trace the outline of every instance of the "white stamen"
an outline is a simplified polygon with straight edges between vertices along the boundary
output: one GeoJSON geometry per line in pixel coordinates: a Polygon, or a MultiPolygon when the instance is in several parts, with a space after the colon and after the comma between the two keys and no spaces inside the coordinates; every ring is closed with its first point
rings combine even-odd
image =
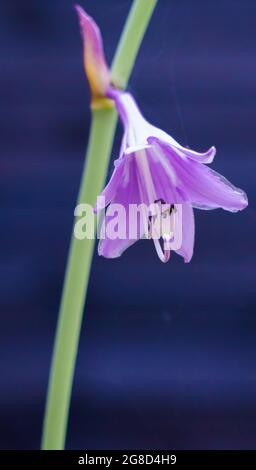
{"type": "MultiPolygon", "coordinates": [[[[153,181],[151,175],[149,167],[145,150],[141,150],[135,154],[136,162],[138,166],[139,172],[142,179],[145,183],[149,205],[153,201],[157,201],[157,197],[153,181]]],[[[153,222],[151,225],[152,236],[157,254],[160,260],[165,263],[169,260],[171,251],[169,244],[166,239],[172,239],[172,234],[162,234],[164,241],[164,246],[163,250],[159,240],[159,235],[157,234],[153,222]]],[[[145,232],[147,233],[148,227],[148,223],[147,214],[143,213],[143,219],[145,232]]],[[[142,201],[143,199],[143,193],[140,180],[139,178],[139,188],[142,201]]],[[[169,217],[172,215],[170,213],[169,217]]]]}

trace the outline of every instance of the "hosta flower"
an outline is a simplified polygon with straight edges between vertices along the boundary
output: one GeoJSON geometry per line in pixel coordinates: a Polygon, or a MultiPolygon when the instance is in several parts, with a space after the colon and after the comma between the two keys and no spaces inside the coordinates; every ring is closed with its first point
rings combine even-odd
{"type": "Polygon", "coordinates": [[[101,203],[96,206],[96,211],[103,208],[107,207],[106,215],[113,213],[112,209],[114,204],[119,204],[124,208],[125,218],[125,230],[121,237],[106,237],[100,240],[98,250],[99,254],[109,258],[114,258],[119,256],[137,240],[143,237],[148,230],[151,234],[159,257],[163,262],[168,261],[173,246],[171,242],[178,229],[175,223],[175,212],[181,214],[182,220],[181,245],[173,249],[187,262],[191,260],[193,253],[195,230],[193,208],[208,209],[222,208],[229,211],[234,212],[244,209],[247,205],[247,198],[245,193],[231,184],[222,176],[209,168],[207,164],[212,162],[216,152],[215,147],[211,147],[206,153],[199,153],[182,146],[165,132],[150,124],[142,115],[133,97],[128,93],[118,90],[110,85],[109,75],[104,56],[101,37],[100,33],[94,21],[80,8],[78,8],[84,41],[85,59],[85,68],[94,96],[103,96],[114,101],[124,127],[124,132],[119,157],[115,162],[115,167],[111,178],[101,195],[101,203]],[[171,222],[158,232],[155,228],[155,216],[154,209],[143,213],[144,222],[137,230],[133,230],[136,220],[130,217],[130,206],[143,204],[148,207],[160,206],[161,218],[171,222]],[[161,237],[164,243],[159,243],[161,237]]]}
{"type": "MultiPolygon", "coordinates": [[[[182,245],[176,252],[183,257],[186,262],[190,261],[193,254],[194,238],[195,230],[193,208],[208,209],[222,208],[229,211],[234,212],[244,209],[247,205],[247,196],[242,190],[235,187],[222,176],[205,165],[212,162],[216,152],[215,148],[211,147],[206,153],[199,153],[182,146],[166,133],[147,122],[140,112],[134,99],[130,94],[109,88],[108,94],[115,102],[124,126],[124,133],[119,158],[115,163],[115,169],[109,182],[101,194],[105,199],[105,205],[109,207],[114,203],[121,203],[128,210],[129,204],[137,204],[144,203],[148,205],[160,201],[171,206],[182,205],[182,245]]],[[[111,240],[107,238],[100,241],[99,246],[99,254],[111,258],[120,256],[125,249],[135,241],[128,238],[111,240]]],[[[169,248],[159,252],[159,245],[156,245],[161,261],[167,261],[169,257],[169,248]]]]}

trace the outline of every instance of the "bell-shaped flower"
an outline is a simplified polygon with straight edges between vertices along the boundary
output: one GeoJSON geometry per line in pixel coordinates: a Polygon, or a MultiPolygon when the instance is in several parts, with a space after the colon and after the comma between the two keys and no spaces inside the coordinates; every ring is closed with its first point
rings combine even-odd
{"type": "MultiPolygon", "coordinates": [[[[118,203],[125,208],[127,229],[126,236],[112,239],[108,236],[99,241],[98,253],[108,258],[114,258],[119,256],[138,239],[144,236],[143,230],[137,230],[135,237],[129,237],[130,229],[129,225],[137,222],[129,216],[129,205],[142,203],[149,205],[161,202],[170,207],[169,218],[174,214],[173,208],[182,206],[182,235],[181,246],[175,250],[187,263],[191,260],[193,253],[195,230],[193,208],[204,209],[222,208],[228,211],[234,212],[244,209],[247,205],[247,196],[242,190],[235,187],[222,176],[206,165],[212,162],[216,152],[214,146],[204,153],[199,153],[188,148],[183,147],[165,132],[150,124],[142,115],[133,97],[128,93],[111,88],[108,92],[108,97],[113,99],[123,123],[124,131],[119,158],[115,162],[115,168],[111,178],[98,201],[104,201],[104,205],[107,209],[106,217],[111,210],[111,206],[118,203]]],[[[159,257],[163,262],[168,261],[170,254],[170,240],[174,234],[165,232],[162,236],[164,244],[162,249],[158,238],[153,238],[159,257]]],[[[102,209],[102,203],[98,203],[96,210],[102,209]]],[[[148,218],[148,224],[152,223],[152,213],[148,218]]]]}
{"type": "MultiPolygon", "coordinates": [[[[204,153],[199,153],[182,146],[165,132],[147,122],[140,112],[132,96],[111,86],[109,70],[105,60],[100,30],[94,21],[81,7],[77,7],[84,44],[84,65],[92,93],[92,104],[96,107],[98,98],[102,106],[102,100],[114,102],[123,123],[124,131],[119,158],[115,162],[115,167],[112,177],[98,200],[96,211],[107,207],[106,215],[112,214],[116,204],[123,209],[123,225],[120,236],[109,236],[110,231],[106,230],[105,236],[100,240],[98,250],[99,254],[109,258],[118,257],[137,240],[144,237],[153,239],[159,258],[164,262],[168,261],[171,251],[175,251],[189,263],[193,254],[195,230],[193,208],[206,209],[222,208],[229,211],[234,212],[244,209],[247,205],[247,198],[245,193],[231,184],[222,176],[209,168],[207,164],[212,162],[216,152],[214,146],[204,153]],[[130,207],[143,205],[142,215],[143,223],[138,226],[137,213],[130,211],[130,207]],[[155,224],[160,215],[160,225],[155,224]],[[159,243],[162,238],[163,244],[159,243]]],[[[108,220],[106,229],[115,225],[115,220],[108,220]]]]}

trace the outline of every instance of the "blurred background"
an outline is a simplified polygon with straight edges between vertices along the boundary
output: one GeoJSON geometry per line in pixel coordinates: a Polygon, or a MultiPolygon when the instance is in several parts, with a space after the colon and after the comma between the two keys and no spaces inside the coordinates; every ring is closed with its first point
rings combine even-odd
{"type": "MultiPolygon", "coordinates": [[[[248,209],[236,215],[222,211],[196,211],[196,236],[195,253],[191,263],[186,265],[175,253],[167,266],[159,262],[151,241],[140,241],[119,259],[113,261],[94,256],[75,377],[67,444],[70,449],[256,449],[256,327],[255,262],[256,188],[255,129],[256,115],[255,72],[255,27],[256,5],[255,0],[223,0],[214,2],[202,0],[160,0],[146,35],[129,85],[146,117],[156,125],[163,128],[182,144],[197,150],[204,150],[215,144],[217,153],[213,167],[247,192],[250,204],[248,209]]],[[[2,0],[1,5],[0,30],[0,104],[0,166],[1,244],[0,265],[1,317],[0,340],[0,449],[35,449],[39,447],[49,367],[74,210],[87,142],[90,120],[88,87],[83,71],[81,38],[73,1],[64,0],[24,1],[2,0]]],[[[127,0],[81,0],[81,4],[96,20],[102,29],[107,57],[110,62],[131,3],[127,0]]],[[[113,152],[113,160],[117,155],[121,133],[119,127],[113,152]]]]}

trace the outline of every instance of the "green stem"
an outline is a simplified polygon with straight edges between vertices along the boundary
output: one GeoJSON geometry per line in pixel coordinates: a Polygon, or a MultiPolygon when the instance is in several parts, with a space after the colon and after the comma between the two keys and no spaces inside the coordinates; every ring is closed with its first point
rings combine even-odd
{"type": "Polygon", "coordinates": [[[157,2],[157,0],[135,0],[131,9],[117,48],[111,69],[111,77],[113,82],[121,88],[125,88],[128,82],[130,74],[135,62],[141,42],[157,2]]]}
{"type": "MultiPolygon", "coordinates": [[[[64,449],[75,364],[77,353],[84,306],[88,283],[95,240],[85,239],[80,241],[72,235],[59,314],[48,388],[43,430],[42,449],[64,449]]],[[[78,200],[78,204],[85,203],[94,205],[97,195],[101,192],[105,179],[116,126],[116,112],[114,108],[102,108],[93,110],[91,128],[85,166],[81,182],[78,200]]],[[[135,0],[124,29],[113,63],[113,80],[125,85],[129,78],[140,45],[157,0],[135,0]]]]}
{"type": "MultiPolygon", "coordinates": [[[[86,238],[82,240],[76,239],[73,233],[71,242],[61,302],[49,383],[42,444],[43,449],[64,449],[69,406],[71,395],[73,378],[85,299],[89,278],[92,257],[94,246],[94,240],[86,238]]],[[[101,192],[108,164],[116,122],[116,113],[114,108],[110,109],[100,109],[93,111],[92,122],[85,166],[78,200],[78,204],[85,203],[94,205],[97,195],[101,192]]]]}

